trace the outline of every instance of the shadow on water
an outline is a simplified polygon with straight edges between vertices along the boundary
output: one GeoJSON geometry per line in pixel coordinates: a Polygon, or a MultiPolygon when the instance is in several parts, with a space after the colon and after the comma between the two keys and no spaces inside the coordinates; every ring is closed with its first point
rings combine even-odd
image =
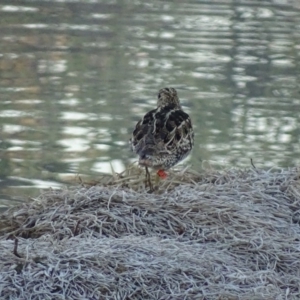
{"type": "Polygon", "coordinates": [[[74,176],[79,173],[95,177],[102,172],[111,173],[111,164],[117,173],[136,158],[130,153],[127,142],[135,122],[147,111],[155,106],[157,89],[166,86],[172,86],[178,89],[184,108],[192,117],[196,134],[195,148],[188,161],[198,170],[204,163],[218,167],[231,166],[244,167],[250,165],[250,157],[260,167],[293,166],[299,163],[299,99],[300,9],[296,2],[286,1],[184,1],[157,1],[151,4],[140,1],[25,1],[21,2],[5,0],[0,6],[1,43],[0,64],[0,129],[1,139],[0,182],[1,202],[5,206],[16,199],[36,196],[41,188],[62,186],[64,182],[75,182],[74,176]]]}

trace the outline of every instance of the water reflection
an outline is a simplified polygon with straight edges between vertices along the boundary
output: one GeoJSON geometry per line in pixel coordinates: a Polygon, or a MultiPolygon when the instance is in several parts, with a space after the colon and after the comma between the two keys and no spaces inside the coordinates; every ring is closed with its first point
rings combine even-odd
{"type": "Polygon", "coordinates": [[[100,172],[122,171],[136,157],[129,151],[127,142],[131,130],[138,119],[147,111],[155,106],[157,89],[166,86],[172,86],[178,89],[184,108],[192,117],[196,133],[196,144],[194,152],[187,162],[199,169],[205,160],[216,167],[230,166],[247,167],[251,157],[259,167],[292,166],[299,163],[299,92],[300,8],[287,1],[245,1],[236,4],[231,1],[211,2],[204,1],[179,3],[170,0],[150,3],[135,1],[112,2],[104,0],[83,1],[51,1],[24,1],[20,6],[4,1],[0,8],[1,39],[0,66],[0,123],[1,141],[0,180],[1,204],[6,199],[5,205],[16,198],[37,195],[40,188],[61,186],[65,182],[75,182],[76,173],[86,174],[96,178],[100,172]]]}

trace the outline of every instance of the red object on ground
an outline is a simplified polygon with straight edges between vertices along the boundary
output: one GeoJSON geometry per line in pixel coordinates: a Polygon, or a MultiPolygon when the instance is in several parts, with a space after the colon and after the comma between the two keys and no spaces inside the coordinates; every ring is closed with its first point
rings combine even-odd
{"type": "Polygon", "coordinates": [[[167,178],[167,173],[163,170],[158,170],[157,173],[159,177],[163,179],[167,178]]]}

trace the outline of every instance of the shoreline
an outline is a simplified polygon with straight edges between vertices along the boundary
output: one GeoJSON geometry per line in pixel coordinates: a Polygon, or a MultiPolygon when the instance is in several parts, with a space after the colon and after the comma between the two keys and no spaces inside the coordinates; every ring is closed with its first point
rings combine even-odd
{"type": "Polygon", "coordinates": [[[1,214],[0,227],[0,248],[3,258],[0,262],[0,299],[86,299],[185,299],[282,299],[295,299],[300,296],[299,274],[300,264],[300,169],[296,168],[266,171],[252,168],[243,170],[229,169],[221,171],[207,170],[200,174],[191,170],[171,171],[167,180],[159,182],[159,189],[150,194],[144,185],[144,171],[139,169],[128,170],[122,174],[103,178],[95,185],[85,184],[67,189],[46,191],[33,201],[10,209],[1,214]]]}

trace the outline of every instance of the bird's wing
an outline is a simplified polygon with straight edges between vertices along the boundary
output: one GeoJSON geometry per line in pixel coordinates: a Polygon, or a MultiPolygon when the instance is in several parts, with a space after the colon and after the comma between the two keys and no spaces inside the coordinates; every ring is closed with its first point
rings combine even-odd
{"type": "Polygon", "coordinates": [[[188,114],[180,109],[170,110],[165,116],[163,130],[157,131],[156,136],[157,139],[163,139],[164,144],[166,149],[170,151],[175,148],[185,147],[186,145],[190,150],[193,145],[193,139],[194,135],[191,120],[188,114]]]}
{"type": "Polygon", "coordinates": [[[136,125],[133,131],[132,136],[130,141],[132,146],[132,150],[137,153],[139,152],[140,148],[143,148],[146,142],[146,140],[150,140],[153,139],[153,134],[152,134],[154,122],[155,121],[154,117],[157,110],[158,109],[154,109],[154,110],[149,111],[136,125]]]}

